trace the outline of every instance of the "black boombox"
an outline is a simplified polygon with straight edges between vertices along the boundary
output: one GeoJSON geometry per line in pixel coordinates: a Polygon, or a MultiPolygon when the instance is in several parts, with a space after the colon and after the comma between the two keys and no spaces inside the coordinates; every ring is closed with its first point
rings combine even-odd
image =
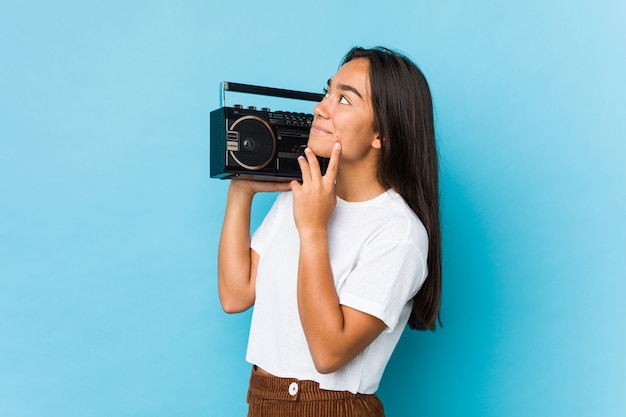
{"type": "MultiPolygon", "coordinates": [[[[265,181],[288,181],[301,178],[301,173],[297,159],[303,152],[306,147],[313,118],[312,114],[281,111],[272,111],[268,108],[257,109],[254,105],[244,108],[241,104],[230,107],[224,106],[226,91],[237,92],[319,102],[323,98],[322,94],[311,93],[228,82],[222,82],[220,107],[210,113],[210,178],[231,179],[247,179],[265,181]]],[[[323,173],[329,160],[318,157],[323,173]]]]}

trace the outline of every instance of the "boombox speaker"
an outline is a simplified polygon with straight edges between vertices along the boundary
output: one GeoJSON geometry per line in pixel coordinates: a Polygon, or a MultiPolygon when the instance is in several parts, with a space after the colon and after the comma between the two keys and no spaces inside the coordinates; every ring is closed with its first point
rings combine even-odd
{"type": "MultiPolygon", "coordinates": [[[[210,112],[210,174],[211,178],[230,179],[247,179],[265,181],[288,181],[302,178],[297,160],[298,156],[302,155],[307,143],[313,115],[309,114],[285,111],[272,111],[268,108],[258,109],[252,106],[245,107],[238,104],[231,107],[225,106],[225,95],[227,91],[319,102],[324,96],[320,94],[227,82],[221,82],[220,108],[210,112]]],[[[327,158],[319,158],[323,173],[328,163],[327,158]]]]}

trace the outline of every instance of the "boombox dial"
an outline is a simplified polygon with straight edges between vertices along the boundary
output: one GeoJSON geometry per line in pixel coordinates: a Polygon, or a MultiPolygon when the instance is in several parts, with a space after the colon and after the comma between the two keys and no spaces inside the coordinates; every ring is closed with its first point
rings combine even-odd
{"type": "Polygon", "coordinates": [[[256,170],[264,168],[271,162],[276,150],[276,138],[272,129],[266,121],[259,117],[250,115],[239,118],[232,124],[230,129],[227,133],[227,149],[234,160],[245,169],[256,170]]]}

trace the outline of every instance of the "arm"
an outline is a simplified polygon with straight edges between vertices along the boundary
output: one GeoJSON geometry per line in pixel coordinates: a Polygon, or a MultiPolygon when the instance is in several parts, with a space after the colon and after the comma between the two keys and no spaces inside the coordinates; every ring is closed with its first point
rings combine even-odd
{"type": "Polygon", "coordinates": [[[386,327],[382,321],[375,317],[357,310],[341,305],[336,290],[329,259],[327,225],[336,203],[336,199],[334,186],[340,149],[336,147],[333,152],[326,175],[322,177],[314,155],[308,150],[306,161],[301,158],[300,162],[303,173],[303,185],[292,182],[292,190],[294,194],[294,214],[300,237],[300,248],[297,295],[301,322],[316,369],[321,373],[328,373],[336,371],[349,362],[372,342],[386,327]]]}
{"type": "Polygon", "coordinates": [[[386,325],[378,318],[354,309],[340,305],[328,259],[328,246],[327,237],[322,233],[312,233],[301,237],[301,244],[298,277],[298,302],[301,320],[316,369],[321,373],[329,373],[340,369],[363,350],[385,329],[386,325]]]}
{"type": "Polygon", "coordinates": [[[253,197],[256,192],[269,191],[286,191],[290,187],[285,183],[276,183],[233,180],[229,187],[224,221],[218,251],[218,290],[221,304],[224,311],[228,313],[234,313],[245,311],[253,305],[255,300],[255,282],[259,255],[250,248],[250,216],[253,197]]]}

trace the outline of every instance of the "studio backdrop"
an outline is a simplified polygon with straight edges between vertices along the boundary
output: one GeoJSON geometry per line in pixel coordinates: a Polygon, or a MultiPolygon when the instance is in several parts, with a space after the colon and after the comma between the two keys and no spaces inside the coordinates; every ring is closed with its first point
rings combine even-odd
{"type": "MultiPolygon", "coordinates": [[[[209,113],[220,106],[220,82],[228,81],[320,93],[350,47],[385,45],[407,54],[424,71],[433,92],[440,159],[444,264],[443,327],[434,332],[405,332],[383,377],[379,393],[388,416],[511,417],[618,417],[626,414],[626,280],[626,116],[626,3],[619,1],[371,1],[269,2],[159,1],[5,1],[0,1],[0,415],[4,417],[243,416],[250,365],[244,361],[251,312],[231,316],[222,312],[217,295],[216,256],[229,180],[209,179],[209,113]]],[[[275,194],[255,198],[252,221],[255,228],[272,204],[275,194]]],[[[310,113],[313,103],[272,102],[273,108],[310,113]]],[[[255,98],[233,93],[231,104],[254,105],[255,98]]]]}

